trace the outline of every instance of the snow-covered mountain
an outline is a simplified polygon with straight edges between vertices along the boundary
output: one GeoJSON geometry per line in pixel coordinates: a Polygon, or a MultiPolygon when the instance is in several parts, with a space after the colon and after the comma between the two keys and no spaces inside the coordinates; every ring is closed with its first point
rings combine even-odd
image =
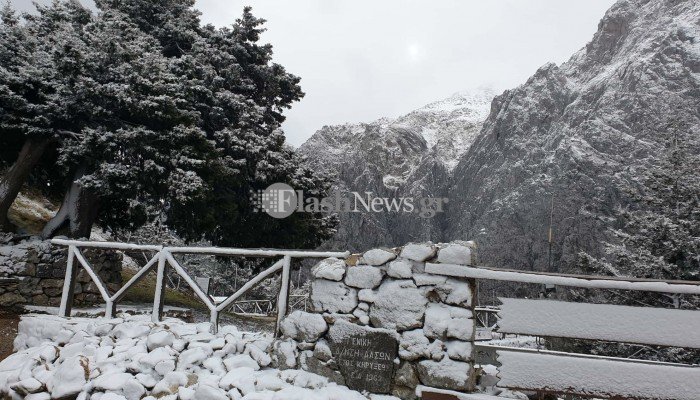
{"type": "Polygon", "coordinates": [[[547,240],[551,205],[553,201],[554,256],[552,269],[570,269],[580,251],[601,257],[610,227],[619,228],[619,209],[629,204],[628,190],[640,190],[644,184],[639,172],[656,164],[681,137],[692,137],[695,154],[700,153],[700,3],[696,0],[621,0],[608,10],[591,42],[560,66],[548,64],[540,68],[526,83],[495,98],[491,112],[480,134],[456,167],[449,191],[449,217],[444,234],[451,238],[468,238],[478,240],[482,260],[488,264],[512,268],[547,269],[547,240]]]}
{"type": "Polygon", "coordinates": [[[473,142],[479,132],[484,121],[489,114],[491,103],[496,94],[492,89],[481,89],[473,92],[459,92],[446,99],[434,102],[396,119],[391,125],[395,127],[414,131],[422,136],[431,152],[450,170],[454,169],[459,159],[466,151],[473,142]]]}
{"type": "Polygon", "coordinates": [[[687,145],[700,154],[700,23],[700,3],[696,0],[620,0],[605,14],[593,39],[563,65],[546,64],[522,85],[495,97],[480,132],[476,134],[490,97],[456,95],[393,120],[322,128],[300,149],[319,165],[338,174],[339,184],[353,190],[416,195],[447,196],[450,200],[443,218],[423,220],[411,215],[374,214],[341,220],[341,230],[330,246],[352,249],[375,245],[395,245],[413,240],[476,239],[482,263],[495,266],[540,270],[549,268],[547,239],[553,203],[553,247],[552,270],[570,269],[580,251],[600,257],[612,226],[619,228],[620,209],[629,206],[629,190],[644,189],[639,171],[652,168],[668,153],[669,145],[682,136],[694,138],[687,145]]]}
{"type": "MultiPolygon", "coordinates": [[[[301,146],[299,151],[310,159],[313,165],[336,176],[338,187],[346,191],[371,192],[378,196],[406,196],[439,197],[444,196],[450,174],[463,154],[474,140],[487,116],[494,93],[487,88],[475,91],[457,93],[446,99],[429,104],[396,119],[381,119],[367,123],[352,123],[324,127],[318,131],[301,146]]],[[[439,219],[421,220],[412,215],[390,214],[341,215],[340,231],[329,247],[360,249],[372,246],[416,240],[429,239],[441,231],[439,219]]]]}

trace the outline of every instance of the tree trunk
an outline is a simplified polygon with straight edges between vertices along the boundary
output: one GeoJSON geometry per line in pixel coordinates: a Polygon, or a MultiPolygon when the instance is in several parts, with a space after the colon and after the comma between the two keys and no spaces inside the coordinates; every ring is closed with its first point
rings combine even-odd
{"type": "Polygon", "coordinates": [[[79,182],[80,178],[85,175],[85,167],[80,167],[76,172],[69,188],[65,195],[60,208],[56,215],[48,222],[43,231],[42,236],[45,238],[50,238],[60,234],[66,235],[71,238],[89,238],[92,227],[97,217],[98,213],[99,198],[96,193],[83,187],[79,182]]]}
{"type": "Polygon", "coordinates": [[[8,219],[8,213],[11,206],[35,165],[40,161],[41,157],[47,148],[52,139],[49,138],[28,138],[23,145],[16,161],[10,168],[5,175],[0,178],[0,229],[6,231],[12,231],[11,225],[8,219]]]}

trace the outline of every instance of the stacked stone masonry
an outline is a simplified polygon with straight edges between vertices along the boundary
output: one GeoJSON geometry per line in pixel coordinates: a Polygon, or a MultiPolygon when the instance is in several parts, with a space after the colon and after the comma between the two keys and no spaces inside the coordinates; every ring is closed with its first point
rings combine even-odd
{"type": "Polygon", "coordinates": [[[475,332],[473,309],[476,294],[474,281],[425,273],[425,262],[472,266],[474,243],[458,241],[445,244],[413,243],[397,249],[373,249],[361,255],[354,255],[345,260],[330,258],[320,261],[312,270],[311,294],[312,312],[294,311],[281,323],[283,337],[274,344],[273,359],[279,368],[299,368],[316,373],[356,390],[392,394],[403,399],[415,399],[415,387],[420,385],[464,392],[472,391],[474,387],[473,344],[475,332]]]}
{"type": "MultiPolygon", "coordinates": [[[[0,307],[15,307],[28,304],[43,306],[59,306],[61,297],[67,260],[67,248],[52,246],[48,241],[34,240],[28,240],[15,244],[0,244],[0,282],[4,282],[0,287],[0,307]]],[[[107,286],[108,290],[113,293],[121,287],[122,281],[121,273],[122,263],[122,254],[109,250],[87,249],[82,251],[86,259],[107,286]]],[[[79,266],[74,301],[75,305],[89,305],[103,302],[97,287],[83,268],[79,266]]]]}

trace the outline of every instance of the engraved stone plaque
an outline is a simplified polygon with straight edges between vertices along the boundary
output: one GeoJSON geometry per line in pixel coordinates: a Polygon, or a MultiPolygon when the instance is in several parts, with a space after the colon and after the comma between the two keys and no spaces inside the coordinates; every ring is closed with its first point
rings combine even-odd
{"type": "Polygon", "coordinates": [[[397,355],[398,343],[395,332],[391,331],[360,326],[339,320],[331,327],[327,336],[333,357],[336,362],[341,373],[345,379],[347,386],[355,390],[373,393],[390,393],[394,370],[394,360],[397,355]]]}

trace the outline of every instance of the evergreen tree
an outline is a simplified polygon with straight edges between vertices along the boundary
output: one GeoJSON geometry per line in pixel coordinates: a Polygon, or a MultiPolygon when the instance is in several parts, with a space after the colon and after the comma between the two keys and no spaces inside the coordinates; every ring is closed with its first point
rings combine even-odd
{"type": "Polygon", "coordinates": [[[272,62],[272,46],[258,44],[265,20],[254,17],[249,7],[245,8],[242,16],[229,28],[216,28],[210,25],[200,27],[195,11],[186,12],[189,1],[174,2],[166,1],[144,2],[139,0],[121,1],[106,0],[99,3],[102,7],[114,7],[129,15],[136,24],[161,42],[164,55],[172,58],[176,75],[191,77],[184,92],[188,93],[200,116],[199,126],[216,147],[219,157],[208,165],[204,172],[205,188],[203,195],[186,202],[168,203],[164,209],[164,220],[180,234],[190,240],[206,239],[217,245],[236,246],[269,246],[314,247],[334,233],[335,219],[311,214],[295,214],[281,221],[255,211],[249,199],[251,191],[265,188],[274,182],[286,182],[297,189],[320,195],[330,190],[330,180],[313,173],[295,153],[286,147],[283,133],[278,129],[284,120],[283,111],[303,96],[298,77],[286,72],[282,66],[272,62]],[[160,21],[167,29],[153,29],[152,20],[160,21]]]}
{"type": "Polygon", "coordinates": [[[64,58],[70,55],[75,39],[75,25],[81,24],[81,17],[73,3],[64,5],[53,4],[53,8],[39,7],[42,16],[30,18],[27,24],[22,24],[8,4],[3,8],[0,26],[0,142],[3,146],[2,157],[9,168],[0,178],[0,228],[8,229],[7,212],[33,168],[38,164],[42,156],[51,143],[69,134],[66,128],[74,126],[70,113],[71,99],[63,96],[71,80],[71,63],[64,58]]]}
{"type": "MultiPolygon", "coordinates": [[[[202,27],[191,1],[98,0],[99,13],[93,16],[76,2],[55,1],[51,6],[39,7],[37,16],[27,16],[24,25],[7,8],[2,17],[3,52],[11,55],[0,71],[0,99],[3,142],[41,140],[45,147],[35,151],[40,156],[47,146],[57,150],[57,164],[66,183],[54,182],[52,186],[67,187],[59,213],[46,225],[45,237],[61,233],[74,237],[88,237],[94,221],[118,232],[131,230],[148,221],[162,221],[190,241],[205,239],[219,245],[314,247],[333,232],[334,219],[319,215],[299,214],[281,221],[253,211],[249,193],[275,182],[286,182],[309,193],[322,194],[331,186],[328,180],[312,172],[286,144],[279,128],[284,119],[282,112],[302,96],[298,78],[272,61],[272,47],[258,43],[264,21],[253,16],[248,7],[231,28],[202,27]],[[240,228],[256,226],[255,230],[240,228]]],[[[0,198],[8,209],[36,162],[22,152],[1,183],[13,182],[0,198]],[[22,165],[21,174],[12,172],[22,165]]]]}
{"type": "Polygon", "coordinates": [[[50,236],[60,231],[61,226],[69,225],[72,236],[88,236],[93,222],[98,218],[107,227],[131,229],[147,221],[150,216],[159,212],[163,204],[171,199],[182,202],[191,196],[198,196],[202,186],[198,172],[207,159],[215,156],[214,148],[195,124],[199,117],[182,93],[182,82],[187,80],[172,73],[170,61],[161,54],[158,42],[142,32],[115,10],[108,10],[85,28],[84,37],[90,63],[85,69],[79,91],[74,94],[85,100],[81,103],[95,111],[79,136],[64,141],[58,162],[73,179],[58,214],[46,227],[45,235],[50,236]],[[98,214],[100,206],[106,211],[98,214]]]}

